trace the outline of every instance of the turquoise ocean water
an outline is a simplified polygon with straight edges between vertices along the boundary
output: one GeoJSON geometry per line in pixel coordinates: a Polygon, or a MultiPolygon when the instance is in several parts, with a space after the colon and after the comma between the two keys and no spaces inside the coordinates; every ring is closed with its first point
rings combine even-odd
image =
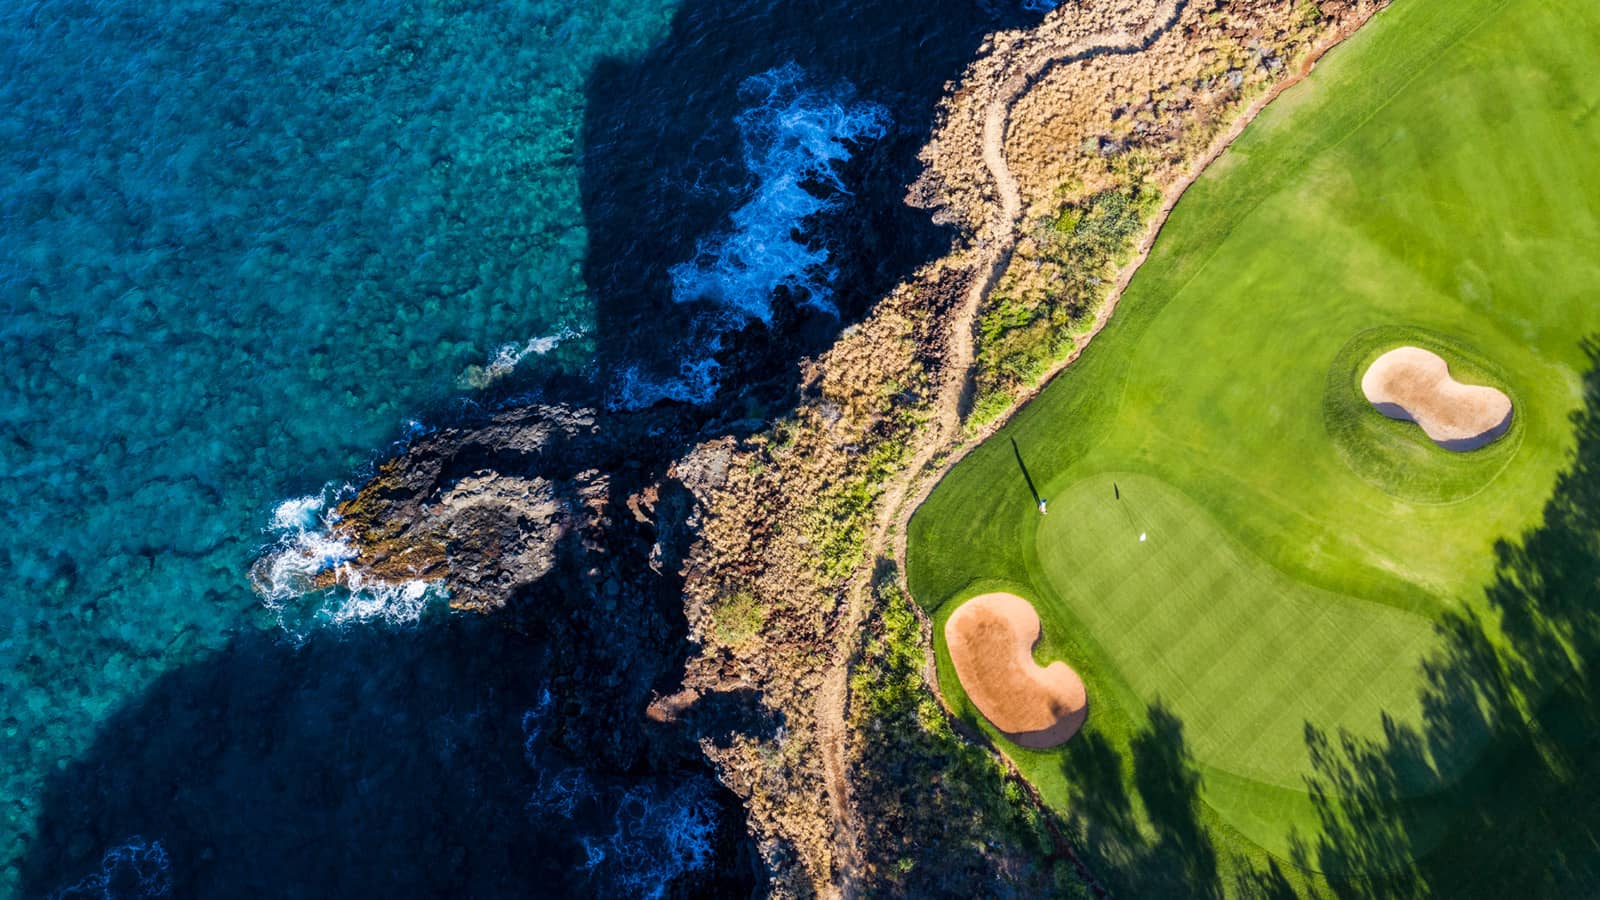
{"type": "MultiPolygon", "coordinates": [[[[586,383],[614,405],[712,400],[724,374],[716,357],[729,335],[846,318],[938,239],[876,238],[874,268],[849,263],[850,229],[819,237],[832,215],[907,234],[899,201],[939,93],[988,29],[1022,13],[967,1],[911,11],[890,3],[810,4],[631,2],[38,2],[0,7],[0,662],[0,895],[53,890],[124,896],[250,878],[253,885],[368,887],[309,865],[286,875],[281,858],[305,851],[282,834],[373,833],[361,843],[483,874],[479,894],[574,869],[624,895],[649,894],[644,882],[705,861],[711,787],[640,783],[605,793],[581,771],[534,761],[543,697],[539,685],[459,664],[465,648],[519,649],[414,593],[261,597],[249,580],[250,563],[274,544],[304,549],[326,503],[419,425],[561,379],[586,383]],[[510,807],[452,812],[434,830],[481,828],[481,815],[597,825],[535,862],[477,860],[446,833],[418,848],[345,794],[408,790],[464,744],[493,746],[482,765],[527,788],[510,807]],[[306,758],[335,760],[294,784],[314,797],[245,789],[306,758]],[[98,777],[89,799],[50,810],[52,783],[98,777]],[[228,807],[263,795],[283,803],[246,824],[228,807]],[[376,740],[359,741],[336,723],[353,721],[376,740]],[[257,840],[261,859],[239,858],[257,840]]],[[[436,806],[486,790],[463,774],[436,806]]]]}
{"type": "Polygon", "coordinates": [[[0,370],[0,559],[7,574],[0,611],[0,741],[0,867],[14,880],[44,777],[87,749],[101,720],[158,676],[219,649],[237,630],[277,627],[245,576],[280,502],[354,475],[417,417],[451,399],[508,344],[514,356],[536,339],[578,334],[553,352],[581,366],[593,320],[579,270],[586,240],[577,181],[585,82],[597,58],[641,52],[665,33],[673,2],[601,2],[580,4],[196,3],[36,3],[0,14],[0,370]]]}

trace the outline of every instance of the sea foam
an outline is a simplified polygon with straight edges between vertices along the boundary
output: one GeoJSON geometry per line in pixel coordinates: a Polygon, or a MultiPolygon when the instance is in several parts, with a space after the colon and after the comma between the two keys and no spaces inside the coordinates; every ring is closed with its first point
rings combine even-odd
{"type": "Polygon", "coordinates": [[[695,258],[671,269],[675,302],[710,301],[741,323],[750,318],[771,322],[773,292],[784,286],[805,304],[827,312],[837,312],[832,301],[832,283],[837,274],[825,249],[808,244],[800,235],[806,220],[832,207],[846,189],[840,178],[839,165],[851,157],[851,144],[883,136],[888,124],[887,110],[878,104],[855,100],[853,87],[845,84],[830,88],[809,86],[804,70],[793,62],[745,79],[739,94],[749,105],[738,117],[743,162],[752,179],[748,198],[731,216],[731,227],[698,243],[695,258]]]}
{"type": "Polygon", "coordinates": [[[458,388],[480,390],[509,375],[529,356],[540,357],[547,355],[568,341],[583,337],[585,332],[571,328],[563,328],[556,333],[536,337],[521,343],[514,342],[501,345],[483,366],[468,366],[457,380],[458,388]]]}
{"type": "Polygon", "coordinates": [[[589,872],[602,877],[620,896],[662,898],[673,880],[687,873],[703,870],[711,861],[719,813],[706,779],[687,779],[669,790],[649,785],[636,786],[621,794],[612,823],[613,831],[603,838],[585,837],[589,872]]]}
{"type": "Polygon", "coordinates": [[[889,125],[889,113],[882,105],[858,99],[849,82],[829,86],[813,84],[802,67],[792,62],[747,78],[738,90],[745,107],[738,117],[742,160],[749,177],[742,202],[731,214],[727,226],[698,241],[694,256],[670,269],[674,302],[701,305],[705,311],[682,341],[680,373],[662,379],[634,368],[624,369],[612,386],[613,407],[642,408],[665,399],[702,404],[714,398],[719,382],[715,354],[722,348],[721,336],[756,320],[772,323],[774,294],[784,289],[798,304],[836,316],[833,287],[838,271],[823,241],[804,233],[814,216],[833,209],[847,193],[840,169],[860,143],[883,137],[889,125]]]}
{"type": "Polygon", "coordinates": [[[645,372],[638,366],[629,366],[618,375],[612,389],[615,399],[612,406],[625,409],[644,409],[664,400],[698,404],[708,402],[714,398],[719,385],[720,364],[715,360],[715,353],[721,349],[721,339],[714,336],[698,344],[695,356],[686,356],[680,360],[679,375],[673,378],[659,378],[645,372]]]}
{"type": "Polygon", "coordinates": [[[521,715],[524,759],[533,775],[532,789],[525,808],[531,820],[548,827],[553,819],[561,819],[584,853],[580,865],[589,882],[587,894],[601,897],[660,898],[679,876],[703,870],[712,862],[721,811],[716,798],[716,783],[701,775],[671,775],[625,783],[594,776],[580,766],[553,764],[562,754],[552,749],[548,726],[554,704],[551,692],[544,688],[536,704],[521,715]]]}
{"type": "Polygon", "coordinates": [[[349,490],[348,486],[336,490],[330,486],[321,494],[294,498],[281,502],[273,511],[270,530],[276,535],[276,545],[250,573],[257,592],[285,632],[301,640],[317,626],[372,622],[401,625],[417,622],[432,601],[446,596],[442,587],[417,579],[395,582],[376,578],[350,564],[359,555],[351,540],[336,529],[338,514],[328,506],[332,498],[349,490]],[[333,571],[336,587],[322,587],[325,574],[333,571]]]}
{"type": "Polygon", "coordinates": [[[270,606],[314,590],[314,581],[319,575],[356,557],[355,548],[345,539],[331,533],[329,529],[337,520],[337,515],[327,509],[328,499],[325,495],[309,495],[282,501],[273,511],[269,530],[277,536],[276,545],[251,574],[257,590],[270,606]]]}
{"type": "Polygon", "coordinates": [[[282,531],[299,530],[303,531],[315,526],[318,515],[325,506],[325,499],[319,495],[310,495],[283,501],[274,509],[271,527],[275,530],[282,531]]]}
{"type": "Polygon", "coordinates": [[[169,856],[161,841],[134,836],[103,853],[99,871],[54,892],[51,898],[149,898],[170,896],[172,889],[169,856]]]}

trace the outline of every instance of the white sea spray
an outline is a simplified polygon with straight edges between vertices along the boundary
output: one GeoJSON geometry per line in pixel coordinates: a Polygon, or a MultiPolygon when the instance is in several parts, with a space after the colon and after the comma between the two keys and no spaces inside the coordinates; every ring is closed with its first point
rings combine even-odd
{"type": "Polygon", "coordinates": [[[348,485],[335,490],[331,485],[322,494],[286,499],[274,509],[269,530],[276,536],[275,545],[251,571],[252,582],[267,608],[274,613],[282,630],[300,641],[317,627],[377,622],[402,626],[418,621],[431,603],[446,596],[443,587],[418,579],[391,581],[377,578],[351,564],[359,555],[351,540],[337,529],[338,515],[331,507],[331,499],[349,491],[348,485]],[[335,587],[324,587],[327,573],[332,572],[335,587]]]}
{"type": "Polygon", "coordinates": [[[748,105],[738,118],[743,162],[753,181],[749,196],[731,216],[730,227],[698,243],[694,259],[671,269],[674,300],[680,303],[710,301],[738,322],[751,318],[771,322],[771,295],[783,286],[815,308],[833,313],[832,284],[837,272],[826,249],[809,244],[800,233],[808,219],[835,206],[837,197],[846,193],[838,167],[852,155],[851,144],[883,136],[888,126],[888,113],[881,105],[855,100],[852,86],[818,87],[810,85],[803,68],[792,62],[745,79],[739,92],[748,105]]]}
{"type": "Polygon", "coordinates": [[[432,583],[418,579],[394,582],[374,578],[353,567],[344,567],[346,571],[340,582],[344,589],[343,595],[322,605],[321,612],[332,625],[379,622],[391,625],[405,625],[417,622],[433,599],[444,599],[444,592],[432,583]]]}
{"type": "Polygon", "coordinates": [[[101,857],[100,870],[52,893],[50,897],[62,900],[84,898],[113,898],[130,897],[149,898],[170,896],[172,891],[170,858],[161,840],[148,840],[136,835],[109,849],[101,857]]]}
{"type": "Polygon", "coordinates": [[[468,366],[457,380],[458,388],[481,390],[509,375],[529,356],[541,357],[550,353],[565,343],[585,336],[586,332],[568,327],[564,327],[557,332],[547,335],[535,337],[525,342],[512,342],[501,345],[483,366],[468,366]]]}
{"type": "Polygon", "coordinates": [[[713,338],[700,347],[698,356],[686,356],[680,360],[679,375],[674,378],[660,378],[649,375],[637,366],[629,366],[618,375],[612,389],[615,396],[614,406],[626,409],[644,409],[664,400],[698,404],[709,402],[714,398],[719,385],[720,365],[713,356],[720,348],[720,340],[713,338]]]}
{"type": "Polygon", "coordinates": [[[274,509],[271,527],[276,530],[285,531],[296,529],[302,530],[314,526],[318,515],[325,506],[325,499],[319,495],[310,495],[283,501],[274,509]]]}
{"type": "Polygon", "coordinates": [[[689,779],[668,790],[651,785],[635,786],[622,794],[613,819],[613,830],[598,846],[603,849],[603,865],[591,863],[590,870],[603,875],[622,896],[660,898],[674,879],[688,873],[702,870],[711,862],[719,814],[706,779],[689,779]]]}
{"type": "Polygon", "coordinates": [[[312,591],[317,576],[356,557],[355,548],[345,539],[329,530],[337,520],[335,514],[328,510],[328,498],[326,490],[323,494],[298,497],[283,501],[274,509],[269,530],[277,536],[275,547],[252,572],[256,589],[270,607],[277,608],[286,601],[312,591]]]}
{"type": "Polygon", "coordinates": [[[664,896],[668,886],[684,874],[704,870],[712,861],[720,814],[714,781],[700,775],[646,780],[622,785],[604,783],[579,766],[550,764],[561,755],[547,747],[547,720],[554,703],[550,690],[544,688],[536,704],[522,713],[523,751],[534,783],[526,808],[531,819],[547,824],[556,817],[568,824],[584,854],[580,866],[591,880],[589,893],[600,897],[656,898],[664,896]]]}
{"type": "Polygon", "coordinates": [[[838,271],[823,239],[805,233],[814,216],[835,208],[847,191],[840,168],[861,144],[884,136],[890,119],[884,106],[856,98],[852,84],[815,85],[801,66],[791,62],[746,78],[739,91],[746,106],[737,118],[743,163],[749,177],[742,203],[731,213],[727,226],[698,241],[693,257],[670,269],[673,301],[698,306],[703,312],[679,341],[679,373],[664,377],[646,373],[637,367],[624,368],[610,387],[613,407],[638,409],[666,399],[692,403],[710,402],[719,387],[719,367],[713,356],[722,349],[721,336],[753,321],[772,322],[774,294],[783,289],[800,304],[836,316],[833,290],[838,271]]]}

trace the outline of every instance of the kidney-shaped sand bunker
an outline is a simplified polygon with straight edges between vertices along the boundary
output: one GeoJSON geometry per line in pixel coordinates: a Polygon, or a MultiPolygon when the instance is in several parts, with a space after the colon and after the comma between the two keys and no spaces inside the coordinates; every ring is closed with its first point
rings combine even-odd
{"type": "Polygon", "coordinates": [[[1407,345],[1385,353],[1371,364],[1362,379],[1362,392],[1378,411],[1391,418],[1414,422],[1440,447],[1454,452],[1478,449],[1501,436],[1510,428],[1513,404],[1506,394],[1492,387],[1464,384],[1451,377],[1447,362],[1434,352],[1407,345]]]}
{"type": "Polygon", "coordinates": [[[1040,619],[1030,603],[1022,598],[1008,593],[991,593],[972,598],[959,606],[945,623],[945,638],[957,677],[972,702],[992,724],[1014,742],[1027,748],[1042,749],[1062,744],[1078,732],[1087,716],[1086,688],[1078,674],[1063,661],[1040,667],[1033,659],[1032,648],[1042,634],[1040,619]]]}

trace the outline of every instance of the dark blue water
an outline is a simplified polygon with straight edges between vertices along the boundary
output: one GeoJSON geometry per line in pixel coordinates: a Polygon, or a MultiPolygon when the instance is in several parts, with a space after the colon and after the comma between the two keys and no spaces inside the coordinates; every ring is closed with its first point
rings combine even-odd
{"type": "Polygon", "coordinates": [[[533,884],[637,895],[711,859],[722,801],[705,777],[591,770],[540,742],[550,672],[538,643],[445,612],[440,594],[410,584],[303,596],[291,577],[252,586],[250,564],[271,547],[291,570],[340,553],[317,537],[325,505],[415,427],[520,393],[556,390],[625,407],[665,400],[710,403],[757,371],[774,379],[950,238],[899,203],[939,95],[990,28],[1015,22],[1021,5],[852,3],[554,2],[39,2],[0,8],[0,651],[0,894],[74,888],[88,894],[377,891],[388,885],[466,886],[482,896],[533,884]]]}

